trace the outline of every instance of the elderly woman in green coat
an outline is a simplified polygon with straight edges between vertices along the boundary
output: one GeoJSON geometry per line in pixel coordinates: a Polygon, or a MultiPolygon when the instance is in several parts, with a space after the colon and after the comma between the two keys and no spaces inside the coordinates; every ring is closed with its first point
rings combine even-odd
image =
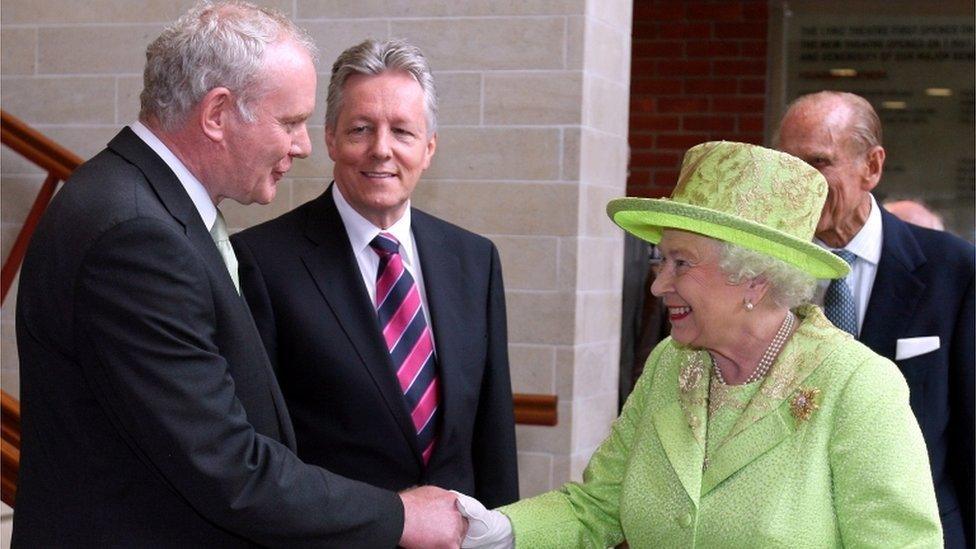
{"type": "Polygon", "coordinates": [[[651,291],[664,299],[672,326],[671,336],[653,350],[641,377],[608,436],[589,461],[581,482],[489,512],[472,499],[459,495],[459,505],[471,524],[463,547],[611,547],[626,541],[630,547],[942,547],[941,528],[923,438],[909,406],[908,389],[896,366],[833,326],[809,300],[818,278],[840,278],[849,271],[846,262],[810,242],[827,193],[827,183],[815,169],[786,154],[747,144],[721,142],[698,145],[687,152],[678,183],[670,199],[623,198],[610,202],[607,209],[613,221],[627,231],[658,245],[664,257],[651,291]]]}

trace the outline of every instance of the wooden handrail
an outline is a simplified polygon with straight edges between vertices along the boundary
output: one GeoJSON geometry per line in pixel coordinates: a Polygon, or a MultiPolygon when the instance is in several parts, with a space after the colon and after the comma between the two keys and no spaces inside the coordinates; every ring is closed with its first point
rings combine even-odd
{"type": "Polygon", "coordinates": [[[555,426],[558,420],[557,405],[557,395],[514,393],[513,398],[515,420],[517,424],[555,426]]]}
{"type": "Polygon", "coordinates": [[[0,272],[0,304],[5,299],[23,260],[31,237],[43,213],[54,194],[60,181],[65,181],[76,168],[82,163],[82,159],[35,130],[14,116],[0,109],[0,142],[22,155],[46,171],[48,175],[39,192],[0,272]]]}
{"type": "Polygon", "coordinates": [[[37,165],[45,171],[52,174],[60,180],[65,181],[74,170],[83,162],[82,158],[48,138],[16,117],[0,109],[0,141],[37,165]]]}
{"type": "Polygon", "coordinates": [[[0,468],[3,472],[0,476],[0,500],[13,508],[16,494],[16,487],[19,462],[20,434],[20,403],[5,391],[0,390],[0,430],[0,468]]]}

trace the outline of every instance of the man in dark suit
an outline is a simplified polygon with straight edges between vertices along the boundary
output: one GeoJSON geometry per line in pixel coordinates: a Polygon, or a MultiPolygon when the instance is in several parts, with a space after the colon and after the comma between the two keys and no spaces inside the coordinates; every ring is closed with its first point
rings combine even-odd
{"type": "Polygon", "coordinates": [[[334,167],[334,183],[318,198],[278,218],[235,235],[233,240],[241,261],[242,286],[291,411],[301,458],[347,476],[390,489],[429,483],[471,494],[491,507],[514,501],[518,496],[513,412],[507,353],[506,318],[501,270],[497,251],[490,241],[410,207],[410,196],[436,149],[436,98],[427,61],[418,49],[402,41],[367,41],[343,52],[333,66],[327,101],[326,142],[334,167]]]}
{"type": "Polygon", "coordinates": [[[13,538],[14,547],[329,547],[456,546],[464,529],[451,493],[431,487],[398,494],[346,478],[298,460],[290,417],[246,305],[236,289],[236,264],[217,205],[225,197],[243,203],[268,203],[275,194],[276,181],[311,150],[305,123],[314,108],[316,78],[311,39],[283,16],[244,4],[220,4],[195,6],[148,47],[140,121],[121,131],[102,152],[79,168],[52,203],[34,235],[20,278],[17,324],[22,383],[23,441],[13,538]]]}
{"type": "Polygon", "coordinates": [[[885,158],[879,118],[867,100],[848,92],[822,92],[800,97],[792,103],[780,124],[776,147],[808,162],[824,174],[830,189],[816,235],[821,244],[845,257],[853,267],[849,277],[820,290],[827,315],[874,351],[894,361],[906,377],[911,391],[910,400],[927,444],[947,547],[973,547],[974,495],[974,263],[976,259],[973,246],[955,236],[905,223],[878,206],[870,191],[879,183],[885,158]]]}

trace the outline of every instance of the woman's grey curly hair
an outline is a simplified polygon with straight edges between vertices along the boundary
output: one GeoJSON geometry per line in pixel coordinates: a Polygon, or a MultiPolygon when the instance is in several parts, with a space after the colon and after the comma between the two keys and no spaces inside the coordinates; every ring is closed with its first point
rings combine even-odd
{"type": "Polygon", "coordinates": [[[814,277],[779,259],[730,243],[720,241],[718,265],[727,276],[730,283],[736,284],[759,277],[766,278],[769,288],[769,295],[774,302],[781,306],[792,309],[808,301],[812,298],[817,281],[814,277]]]}

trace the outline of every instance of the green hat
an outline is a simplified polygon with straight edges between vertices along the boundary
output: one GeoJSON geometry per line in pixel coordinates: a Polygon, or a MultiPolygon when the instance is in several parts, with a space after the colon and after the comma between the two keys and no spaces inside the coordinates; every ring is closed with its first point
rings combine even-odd
{"type": "Polygon", "coordinates": [[[614,222],[626,231],[652,243],[659,243],[664,229],[680,229],[735,244],[782,260],[817,278],[841,278],[850,271],[845,260],[811,242],[827,195],[827,183],[818,171],[799,159],[784,153],[749,144],[729,142],[707,142],[689,149],[684,158],[679,179],[670,199],[622,198],[611,200],[607,206],[607,213],[614,222]]]}

